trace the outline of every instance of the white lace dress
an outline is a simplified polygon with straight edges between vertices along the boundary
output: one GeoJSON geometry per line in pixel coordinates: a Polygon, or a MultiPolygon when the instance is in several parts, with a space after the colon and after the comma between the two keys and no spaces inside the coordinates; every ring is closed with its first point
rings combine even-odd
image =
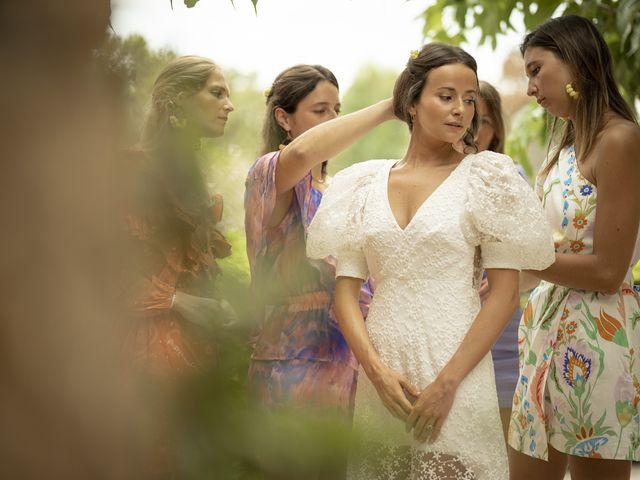
{"type": "MultiPolygon", "coordinates": [[[[335,176],[309,229],[306,253],[313,258],[338,257],[337,275],[367,279],[370,273],[377,282],[366,326],[372,343],[384,363],[407,377],[417,389],[423,389],[433,380],[458,347],[480,309],[478,289],[482,268],[543,269],[555,261],[552,237],[538,200],[530,187],[519,175],[510,158],[490,151],[467,156],[422,205],[404,230],[399,227],[389,206],[387,190],[389,173],[396,160],[374,160],[354,165],[335,176]]],[[[491,358],[489,353],[459,386],[452,408],[439,437],[433,444],[421,444],[405,431],[404,424],[389,414],[364,372],[360,373],[355,402],[354,425],[357,441],[350,456],[348,474],[350,479],[382,480],[399,479],[507,479],[508,470],[491,358]]]]}

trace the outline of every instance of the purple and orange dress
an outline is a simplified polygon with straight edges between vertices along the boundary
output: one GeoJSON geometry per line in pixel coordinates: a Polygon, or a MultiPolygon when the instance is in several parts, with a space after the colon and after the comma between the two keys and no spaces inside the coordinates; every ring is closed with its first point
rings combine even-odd
{"type": "MultiPolygon", "coordinates": [[[[276,203],[275,173],[280,152],[271,152],[257,159],[247,175],[245,197],[245,224],[247,243],[247,253],[251,270],[253,295],[256,300],[258,318],[249,373],[248,384],[251,397],[268,407],[302,407],[349,415],[352,410],[357,378],[357,362],[340,330],[333,311],[333,294],[335,286],[335,263],[332,259],[312,260],[306,257],[306,237],[308,227],[321,201],[322,193],[313,188],[311,173],[307,174],[294,188],[292,202],[283,220],[276,226],[270,227],[269,222],[276,203]]],[[[372,295],[369,283],[364,283],[361,291],[360,304],[365,318],[372,295]]]]}

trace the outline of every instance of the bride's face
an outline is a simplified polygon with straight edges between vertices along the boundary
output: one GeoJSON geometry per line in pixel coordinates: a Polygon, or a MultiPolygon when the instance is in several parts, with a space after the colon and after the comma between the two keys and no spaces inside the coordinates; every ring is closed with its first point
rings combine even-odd
{"type": "Polygon", "coordinates": [[[476,104],[478,81],[475,72],[464,64],[449,64],[431,70],[417,103],[410,108],[410,113],[414,115],[412,135],[429,137],[449,143],[455,144],[463,137],[471,125],[476,111],[476,104]]]}

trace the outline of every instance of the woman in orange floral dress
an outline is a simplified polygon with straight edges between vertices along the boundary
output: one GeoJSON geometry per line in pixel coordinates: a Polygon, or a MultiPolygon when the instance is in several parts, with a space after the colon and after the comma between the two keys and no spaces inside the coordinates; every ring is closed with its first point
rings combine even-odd
{"type": "Polygon", "coordinates": [[[230,255],[230,245],[216,228],[222,214],[222,198],[208,193],[205,177],[198,164],[198,150],[201,138],[223,136],[226,120],[233,107],[229,99],[229,87],[220,69],[209,59],[193,56],[186,56],[174,60],[160,73],[153,86],[150,110],[145,126],[140,147],[128,157],[130,199],[127,220],[133,253],[125,283],[130,306],[134,313],[133,323],[127,330],[127,342],[141,371],[162,377],[197,371],[212,365],[214,350],[209,332],[215,327],[233,319],[233,311],[224,299],[216,298],[214,284],[218,271],[216,259],[230,255]]]}
{"type": "Polygon", "coordinates": [[[198,163],[200,139],[223,136],[227,118],[233,107],[229,99],[229,87],[220,69],[209,59],[187,55],[173,61],[160,73],[153,86],[149,113],[139,147],[128,153],[125,166],[128,197],[126,223],[131,255],[122,283],[129,314],[123,332],[126,353],[132,357],[132,365],[141,375],[145,403],[148,407],[146,423],[150,429],[151,450],[148,467],[151,478],[174,479],[177,469],[175,441],[180,417],[177,406],[179,380],[211,369],[215,364],[215,331],[224,324],[235,321],[235,313],[228,303],[217,295],[215,285],[218,269],[216,259],[230,255],[230,245],[216,227],[222,216],[222,197],[208,193],[205,176],[198,163]]]}

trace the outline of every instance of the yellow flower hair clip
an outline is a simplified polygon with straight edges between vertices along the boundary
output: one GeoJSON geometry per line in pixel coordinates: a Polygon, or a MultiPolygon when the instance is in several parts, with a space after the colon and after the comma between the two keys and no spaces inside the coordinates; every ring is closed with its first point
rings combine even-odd
{"type": "Polygon", "coordinates": [[[410,52],[410,56],[412,59],[416,59],[420,53],[419,50],[411,50],[410,52]]]}
{"type": "Polygon", "coordinates": [[[263,91],[264,96],[267,98],[270,96],[271,92],[271,88],[268,88],[263,91]]]}

